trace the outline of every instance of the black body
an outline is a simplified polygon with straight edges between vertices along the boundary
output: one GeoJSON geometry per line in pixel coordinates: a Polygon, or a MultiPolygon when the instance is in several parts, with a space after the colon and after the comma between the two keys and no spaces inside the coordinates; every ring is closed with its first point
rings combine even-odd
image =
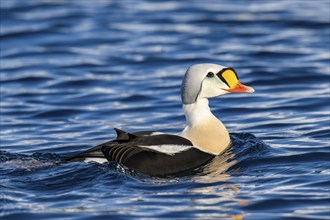
{"type": "Polygon", "coordinates": [[[180,136],[167,134],[149,135],[153,132],[147,132],[127,133],[118,129],[115,129],[117,133],[117,139],[98,145],[91,149],[86,151],[81,154],[69,159],[69,161],[81,161],[87,158],[105,158],[109,161],[114,161],[140,172],[154,176],[161,176],[178,175],[184,172],[190,171],[203,165],[215,157],[214,155],[206,153],[194,147],[190,141],[180,136]],[[165,153],[152,149],[146,148],[143,146],[153,146],[155,145],[177,145],[182,146],[186,150],[170,154],[165,153]],[[192,146],[189,148],[185,147],[187,146],[192,146]]]}

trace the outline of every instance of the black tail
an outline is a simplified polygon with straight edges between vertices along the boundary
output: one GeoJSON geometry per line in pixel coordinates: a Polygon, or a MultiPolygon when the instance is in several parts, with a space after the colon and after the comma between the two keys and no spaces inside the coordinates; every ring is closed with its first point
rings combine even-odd
{"type": "Polygon", "coordinates": [[[104,158],[104,156],[101,150],[102,145],[98,145],[90,149],[78,154],[73,156],[66,159],[67,162],[76,162],[83,161],[87,158],[104,158]]]}

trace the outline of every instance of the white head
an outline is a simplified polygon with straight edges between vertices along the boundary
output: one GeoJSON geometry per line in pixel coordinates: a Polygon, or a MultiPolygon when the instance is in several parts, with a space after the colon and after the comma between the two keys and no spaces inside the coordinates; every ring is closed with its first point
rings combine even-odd
{"type": "Polygon", "coordinates": [[[231,68],[215,64],[204,63],[206,64],[197,64],[190,67],[186,72],[181,88],[181,96],[183,104],[190,104],[194,103],[199,99],[216,97],[227,93],[236,92],[246,92],[251,93],[255,90],[251,87],[246,86],[242,84],[238,81],[238,77],[235,71],[231,68]]]}

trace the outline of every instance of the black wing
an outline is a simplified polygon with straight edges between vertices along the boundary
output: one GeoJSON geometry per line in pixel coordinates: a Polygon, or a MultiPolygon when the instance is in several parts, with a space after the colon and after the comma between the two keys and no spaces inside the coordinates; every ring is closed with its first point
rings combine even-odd
{"type": "Polygon", "coordinates": [[[180,136],[163,134],[159,135],[145,136],[137,136],[133,134],[122,132],[118,137],[119,140],[117,140],[103,144],[101,150],[108,161],[115,161],[143,173],[156,176],[161,176],[176,175],[180,173],[194,169],[206,163],[215,156],[204,152],[203,152],[193,147],[186,149],[187,148],[186,146],[193,146],[190,141],[180,136]],[[174,154],[167,154],[145,147],[151,145],[182,145],[185,149],[174,154]]]}
{"type": "Polygon", "coordinates": [[[96,146],[82,153],[67,159],[67,161],[83,161],[87,158],[105,158],[109,161],[114,161],[143,173],[155,176],[165,176],[182,174],[186,171],[190,171],[198,167],[203,165],[215,157],[213,155],[203,152],[193,147],[192,143],[189,140],[179,136],[165,134],[155,135],[151,135],[151,131],[132,133],[127,133],[118,129],[115,129],[117,133],[117,137],[116,139],[96,146]],[[152,145],[181,145],[185,148],[184,150],[174,154],[168,154],[164,153],[144,147],[142,146],[150,146],[152,145]],[[187,149],[187,145],[192,147],[187,149]]]}
{"type": "MultiPolygon", "coordinates": [[[[65,161],[72,162],[76,162],[83,161],[88,158],[91,159],[95,158],[96,159],[102,158],[106,159],[101,149],[103,145],[112,143],[120,141],[121,139],[125,139],[128,137],[128,133],[127,133],[115,128],[115,130],[117,134],[117,138],[114,140],[109,141],[98,145],[94,147],[76,155],[66,158],[65,161]]],[[[153,131],[142,131],[138,132],[130,134],[130,135],[141,136],[147,136],[153,133],[153,131]]]]}

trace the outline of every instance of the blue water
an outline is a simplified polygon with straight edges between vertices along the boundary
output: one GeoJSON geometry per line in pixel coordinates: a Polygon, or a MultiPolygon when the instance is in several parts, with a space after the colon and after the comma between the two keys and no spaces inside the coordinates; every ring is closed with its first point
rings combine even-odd
{"type": "Polygon", "coordinates": [[[330,125],[329,110],[330,66],[329,62],[330,4],[329,0],[235,1],[228,0],[216,1],[131,1],[1,0],[0,42],[1,46],[1,144],[0,160],[1,188],[0,216],[4,219],[119,219],[142,218],[229,219],[330,219],[330,125]],[[183,129],[185,120],[181,107],[180,86],[184,72],[191,64],[211,62],[235,68],[242,82],[255,88],[255,94],[231,94],[210,101],[214,114],[221,119],[231,133],[233,146],[210,163],[188,176],[173,178],[156,178],[143,175],[116,164],[78,163],[60,163],[64,156],[72,155],[115,137],[113,126],[129,131],[156,130],[163,132],[177,132],[183,129]]]}

